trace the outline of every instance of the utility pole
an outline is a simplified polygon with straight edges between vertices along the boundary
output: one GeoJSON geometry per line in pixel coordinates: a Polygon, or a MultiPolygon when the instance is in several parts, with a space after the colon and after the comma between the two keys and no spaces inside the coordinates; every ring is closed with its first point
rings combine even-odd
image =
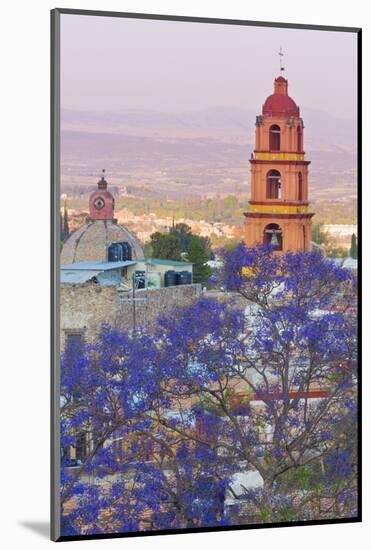
{"type": "Polygon", "coordinates": [[[136,288],[137,280],[140,280],[136,276],[135,272],[134,272],[131,279],[132,281],[132,288],[128,285],[125,289],[123,288],[119,289],[119,293],[120,297],[119,298],[121,306],[125,303],[132,303],[132,327],[133,335],[136,331],[137,320],[136,317],[136,302],[147,302],[147,297],[136,297],[136,288]],[[126,296],[132,295],[133,296],[125,298],[125,293],[127,293],[126,296]]]}

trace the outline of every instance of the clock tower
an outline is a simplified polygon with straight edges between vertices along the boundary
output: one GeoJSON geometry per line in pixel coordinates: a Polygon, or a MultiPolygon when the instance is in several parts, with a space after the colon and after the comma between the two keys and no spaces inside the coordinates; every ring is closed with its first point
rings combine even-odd
{"type": "Polygon", "coordinates": [[[107,189],[107,182],[104,176],[105,170],[103,170],[101,179],[97,182],[98,189],[91,194],[89,200],[89,221],[99,220],[103,220],[110,221],[115,223],[116,221],[114,218],[114,208],[115,204],[114,198],[111,193],[107,189]]]}
{"type": "Polygon", "coordinates": [[[298,106],[288,94],[288,82],[282,75],[274,80],[274,93],[267,98],[263,106],[262,113],[256,117],[255,149],[251,156],[251,197],[249,203],[249,209],[245,214],[245,243],[249,248],[259,244],[270,244],[278,252],[297,251],[309,251],[311,247],[311,219],[314,214],[309,212],[308,191],[308,166],[311,162],[306,160],[303,145],[303,123],[298,106]]]}

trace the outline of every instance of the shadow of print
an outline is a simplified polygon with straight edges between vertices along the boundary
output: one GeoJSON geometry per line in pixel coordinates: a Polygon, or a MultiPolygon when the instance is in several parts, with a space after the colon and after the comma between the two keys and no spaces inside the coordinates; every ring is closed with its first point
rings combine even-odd
{"type": "Polygon", "coordinates": [[[18,522],[19,525],[36,533],[42,537],[43,538],[48,538],[49,540],[50,534],[50,526],[49,522],[35,521],[22,521],[18,522]]]}

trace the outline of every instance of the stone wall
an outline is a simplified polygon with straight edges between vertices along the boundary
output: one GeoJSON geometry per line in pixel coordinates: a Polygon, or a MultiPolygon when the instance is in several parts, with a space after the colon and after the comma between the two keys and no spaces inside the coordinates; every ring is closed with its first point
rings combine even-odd
{"type": "MultiPolygon", "coordinates": [[[[99,330],[101,325],[105,323],[125,329],[133,328],[133,302],[127,299],[133,298],[131,292],[119,292],[115,286],[104,286],[91,282],[80,284],[60,284],[61,347],[64,348],[66,333],[75,331],[84,333],[84,337],[87,342],[93,342],[99,330]]],[[[135,302],[135,314],[137,327],[151,328],[160,315],[169,313],[174,307],[188,305],[198,298],[201,294],[201,284],[192,284],[148,290],[136,290],[136,298],[141,299],[135,302]]]]}

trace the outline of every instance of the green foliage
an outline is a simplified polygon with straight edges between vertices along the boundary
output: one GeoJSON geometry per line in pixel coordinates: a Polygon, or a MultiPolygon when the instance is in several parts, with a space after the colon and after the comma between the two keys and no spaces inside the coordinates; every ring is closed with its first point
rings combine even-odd
{"type": "Polygon", "coordinates": [[[321,465],[319,461],[312,462],[314,463],[299,466],[291,469],[280,475],[278,481],[281,492],[288,492],[298,490],[310,490],[321,484],[319,480],[321,479],[321,465]]]}
{"type": "MultiPolygon", "coordinates": [[[[240,193],[223,197],[217,196],[205,198],[199,196],[195,197],[181,197],[175,200],[156,196],[148,196],[148,189],[128,189],[133,192],[140,192],[140,196],[131,196],[119,197],[116,202],[116,210],[127,208],[136,215],[154,213],[159,217],[171,217],[175,219],[186,218],[196,221],[203,220],[210,223],[221,222],[239,226],[243,218],[243,214],[248,208],[247,202],[248,198],[246,193],[240,193]]],[[[357,220],[357,200],[338,201],[322,199],[311,201],[311,211],[315,213],[315,224],[355,224],[357,220]]],[[[77,193],[75,197],[69,200],[70,209],[85,210],[89,193],[96,188],[81,187],[87,194],[77,193]]]]}
{"type": "MultiPolygon", "coordinates": [[[[225,411],[219,401],[211,396],[208,392],[201,392],[200,397],[200,402],[205,410],[214,414],[221,417],[225,416],[225,411]]],[[[224,391],[223,398],[224,404],[228,408],[230,400],[236,393],[233,388],[228,388],[224,391]]]]}
{"type": "Polygon", "coordinates": [[[68,212],[65,203],[64,207],[63,222],[63,241],[65,242],[68,238],[70,234],[68,220],[68,212]]]}
{"type": "Polygon", "coordinates": [[[279,511],[278,514],[278,521],[286,522],[289,521],[293,521],[298,519],[298,514],[296,510],[292,507],[291,506],[287,506],[279,511]]]}
{"type": "Polygon", "coordinates": [[[354,259],[357,259],[358,255],[358,251],[357,240],[356,236],[353,232],[351,239],[350,256],[350,257],[354,259]]]}
{"type": "MultiPolygon", "coordinates": [[[[184,253],[188,253],[192,237],[192,228],[188,225],[184,223],[178,223],[170,229],[170,233],[178,237],[181,243],[182,251],[184,253]]],[[[214,259],[214,254],[212,251],[210,239],[207,237],[202,236],[198,236],[205,252],[207,255],[208,259],[214,259]]]]}
{"type": "Polygon", "coordinates": [[[179,241],[180,241],[182,249],[182,252],[188,252],[189,247],[192,235],[192,230],[190,226],[184,223],[179,223],[177,224],[171,228],[170,233],[178,237],[179,241]]]}
{"type": "Polygon", "coordinates": [[[272,509],[269,507],[261,507],[259,511],[260,518],[262,521],[262,523],[266,523],[270,520],[272,513],[272,509]]]}
{"type": "Polygon", "coordinates": [[[193,262],[193,281],[196,283],[203,283],[207,281],[210,276],[212,272],[211,268],[205,263],[208,261],[208,256],[205,250],[202,238],[194,235],[193,234],[190,243],[187,257],[188,261],[193,262]]]}
{"type": "Polygon", "coordinates": [[[143,247],[144,253],[145,258],[149,258],[153,257],[153,250],[152,246],[150,242],[148,242],[144,244],[144,249],[143,247]]]}
{"type": "Polygon", "coordinates": [[[322,230],[322,224],[318,223],[314,225],[313,224],[312,233],[312,240],[316,243],[320,245],[325,244],[327,241],[326,235],[322,230]]]}
{"type": "Polygon", "coordinates": [[[330,247],[326,248],[326,255],[331,258],[346,258],[348,255],[348,251],[346,248],[339,246],[335,247],[330,247]]]}
{"type": "Polygon", "coordinates": [[[117,209],[125,207],[129,209],[136,215],[148,214],[153,212],[159,217],[171,217],[178,221],[181,218],[187,218],[191,220],[198,221],[203,220],[210,223],[221,222],[239,226],[247,207],[247,194],[240,194],[223,197],[217,196],[210,198],[203,198],[199,196],[193,197],[182,197],[176,200],[171,199],[167,200],[159,197],[141,197],[127,197],[118,199],[117,204],[117,209]]]}
{"type": "Polygon", "coordinates": [[[182,253],[186,252],[187,256],[187,260],[193,263],[193,281],[197,283],[205,283],[213,272],[206,262],[213,257],[210,240],[206,237],[197,236],[192,234],[191,229],[188,225],[182,223],[174,226],[169,233],[163,233],[157,232],[151,235],[151,241],[145,247],[145,256],[166,259],[181,261],[183,260],[182,253]]]}
{"type": "Polygon", "coordinates": [[[311,211],[315,213],[315,222],[322,224],[353,224],[357,223],[357,201],[350,199],[346,201],[322,200],[311,201],[311,211]]]}
{"type": "Polygon", "coordinates": [[[177,261],[181,261],[181,255],[182,249],[181,244],[179,238],[175,235],[171,233],[163,233],[157,232],[152,234],[150,238],[151,239],[150,244],[152,251],[153,257],[161,259],[168,259],[177,261]]]}
{"type": "Polygon", "coordinates": [[[212,249],[211,241],[210,241],[209,237],[201,236],[198,237],[204,250],[208,260],[213,260],[215,257],[215,255],[212,249]]]}

